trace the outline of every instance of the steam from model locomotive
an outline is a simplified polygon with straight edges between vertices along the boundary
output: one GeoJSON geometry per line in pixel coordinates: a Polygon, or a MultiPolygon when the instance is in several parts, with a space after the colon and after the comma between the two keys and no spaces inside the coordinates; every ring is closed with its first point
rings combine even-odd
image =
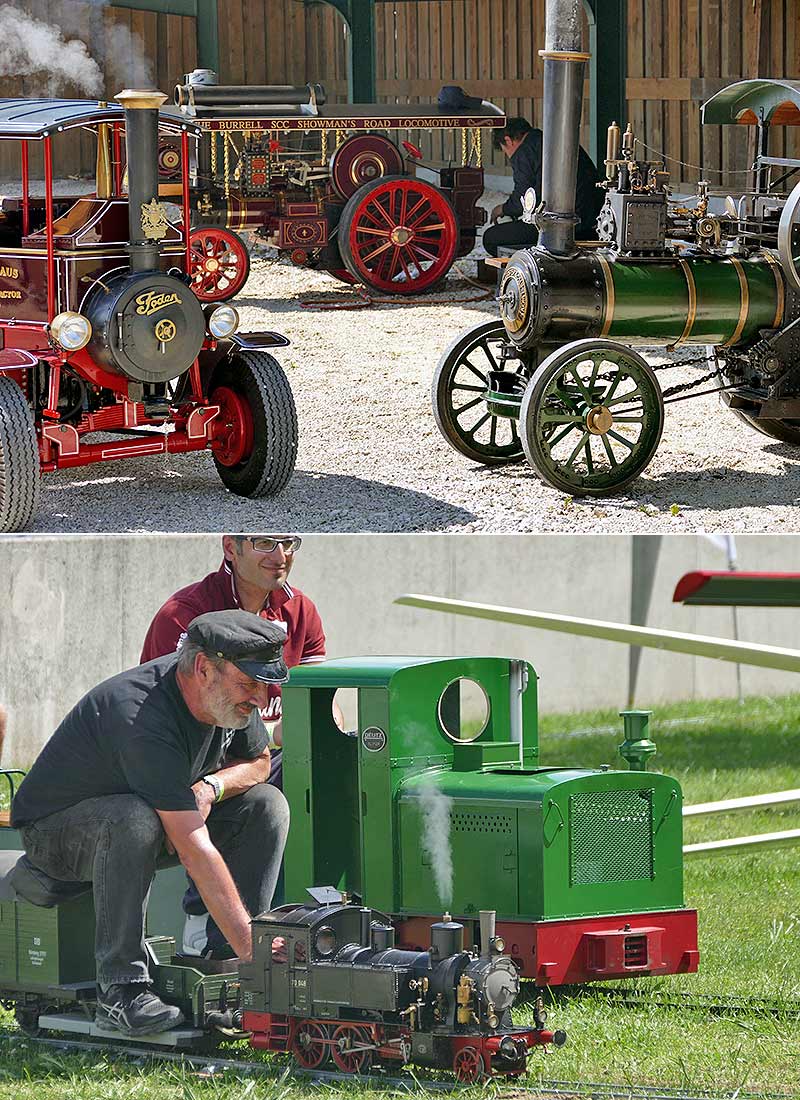
{"type": "Polygon", "coordinates": [[[452,853],[450,841],[450,816],[452,800],[429,783],[420,787],[420,811],[422,819],[422,845],[431,862],[436,889],[441,903],[446,908],[451,907],[453,892],[453,874],[452,853]]]}
{"type": "Polygon", "coordinates": [[[99,95],[103,87],[103,74],[99,65],[90,54],[86,44],[78,39],[66,40],[60,28],[32,17],[5,3],[0,9],[0,24],[3,28],[3,34],[0,38],[0,76],[39,77],[42,82],[41,91],[54,96],[65,84],[74,85],[87,95],[99,95]]]}

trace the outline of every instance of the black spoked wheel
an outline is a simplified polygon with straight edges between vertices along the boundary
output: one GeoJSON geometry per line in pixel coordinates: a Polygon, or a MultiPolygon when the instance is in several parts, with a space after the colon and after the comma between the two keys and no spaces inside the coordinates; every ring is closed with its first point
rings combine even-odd
{"type": "Polygon", "coordinates": [[[38,507],[40,487],[40,467],[35,425],[26,397],[16,382],[6,376],[0,376],[0,533],[20,531],[29,524],[38,507]]]}
{"type": "Polygon", "coordinates": [[[762,434],[788,444],[800,445],[800,420],[794,419],[765,419],[757,418],[737,409],[730,409],[739,419],[750,427],[762,434]]]}
{"type": "Polygon", "coordinates": [[[456,451],[475,461],[487,465],[499,465],[520,461],[524,456],[517,423],[521,398],[528,377],[519,359],[510,362],[519,369],[514,371],[500,358],[501,345],[507,343],[503,321],[491,320],[463,333],[446,350],[435,372],[432,388],[432,401],[435,420],[444,437],[456,451]],[[507,408],[502,404],[505,397],[507,408]]]}
{"type": "Polygon", "coordinates": [[[294,471],[298,446],[298,430],[295,403],[286,375],[274,357],[263,351],[240,351],[215,368],[210,391],[210,402],[221,407],[212,450],[216,467],[222,481],[231,492],[251,498],[275,495],[286,486],[294,471]]]}
{"type": "Polygon", "coordinates": [[[610,340],[590,339],[573,342],[546,357],[531,379],[522,402],[520,431],[525,454],[544,482],[561,491],[572,495],[603,496],[617,493],[641,474],[651,460],[661,439],[664,417],[663,399],[656,376],[647,362],[633,350],[610,340]]]}

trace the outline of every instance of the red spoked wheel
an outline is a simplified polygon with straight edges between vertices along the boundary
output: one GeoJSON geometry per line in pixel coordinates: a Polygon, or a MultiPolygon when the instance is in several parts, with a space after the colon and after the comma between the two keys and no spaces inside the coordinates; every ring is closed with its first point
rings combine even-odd
{"type": "Polygon", "coordinates": [[[252,412],[243,394],[227,386],[219,386],[214,391],[212,397],[213,403],[220,405],[219,423],[225,425],[225,433],[218,436],[214,451],[214,456],[220,465],[226,467],[236,467],[252,453],[254,433],[252,412]]]}
{"type": "Polygon", "coordinates": [[[249,255],[243,240],[230,230],[216,227],[203,226],[191,229],[190,238],[192,265],[192,288],[197,298],[203,302],[224,302],[234,297],[246,283],[250,269],[249,255]]]}
{"type": "Polygon", "coordinates": [[[410,177],[394,176],[367,184],[356,192],[345,205],[339,224],[339,247],[345,266],[354,278],[375,289],[392,294],[409,295],[425,291],[441,280],[453,265],[459,238],[459,231],[454,209],[441,191],[427,182],[410,177]]]}
{"type": "Polygon", "coordinates": [[[364,1028],[353,1025],[341,1025],[334,1030],[332,1037],[331,1053],[335,1065],[343,1072],[351,1074],[358,1074],[366,1072],[370,1067],[372,1059],[372,1051],[364,1048],[371,1045],[371,1041],[368,1031],[364,1028]]]}
{"type": "Polygon", "coordinates": [[[291,1050],[298,1064],[306,1069],[317,1069],[327,1061],[329,1053],[329,1041],[327,1028],[312,1021],[303,1021],[296,1030],[292,1041],[291,1050]]]}
{"type": "Polygon", "coordinates": [[[453,1067],[456,1077],[461,1083],[473,1083],[482,1079],[487,1074],[483,1057],[478,1047],[469,1045],[460,1048],[454,1056],[453,1067]]]}

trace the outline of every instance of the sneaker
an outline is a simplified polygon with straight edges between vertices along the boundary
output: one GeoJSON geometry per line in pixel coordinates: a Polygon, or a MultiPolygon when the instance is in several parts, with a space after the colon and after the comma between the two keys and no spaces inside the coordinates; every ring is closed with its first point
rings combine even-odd
{"type": "Polygon", "coordinates": [[[154,993],[148,984],[139,982],[112,986],[105,992],[99,991],[95,1021],[99,1029],[108,1032],[118,1032],[128,1036],[153,1034],[165,1031],[182,1023],[185,1019],[179,1008],[165,1003],[154,993]]]}
{"type": "Polygon", "coordinates": [[[186,914],[183,933],[182,954],[190,956],[204,957],[208,949],[208,933],[207,929],[208,913],[198,915],[186,914]]]}

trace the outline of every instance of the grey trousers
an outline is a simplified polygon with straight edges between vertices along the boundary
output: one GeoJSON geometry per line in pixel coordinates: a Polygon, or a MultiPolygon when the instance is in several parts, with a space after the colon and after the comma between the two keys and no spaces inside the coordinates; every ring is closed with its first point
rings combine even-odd
{"type": "MultiPolygon", "coordinates": [[[[96,917],[95,948],[98,984],[106,990],[110,985],[149,981],[144,939],[144,920],[150,888],[157,868],[177,865],[177,858],[166,853],[164,829],[156,812],[135,794],[121,794],[86,800],[20,829],[26,853],[33,864],[58,881],[92,882],[96,917]]],[[[289,807],[281,791],[264,782],[213,807],[206,822],[212,841],[223,857],[250,915],[269,909],[278,875],[289,823],[289,807]]]]}

